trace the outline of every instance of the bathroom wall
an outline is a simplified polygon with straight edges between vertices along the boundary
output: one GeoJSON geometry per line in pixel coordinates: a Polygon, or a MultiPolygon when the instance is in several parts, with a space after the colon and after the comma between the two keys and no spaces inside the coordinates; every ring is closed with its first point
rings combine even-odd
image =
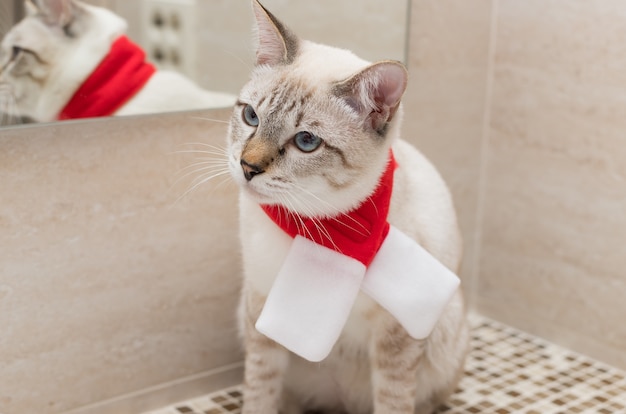
{"type": "MultiPolygon", "coordinates": [[[[303,38],[354,50],[366,59],[373,60],[382,58],[404,60],[408,0],[360,0],[357,8],[353,2],[326,0],[307,2],[292,0],[264,0],[264,5],[303,38]]],[[[253,17],[250,0],[198,0],[196,25],[198,32],[195,59],[195,72],[191,77],[201,86],[211,90],[235,92],[239,91],[248,78],[253,62],[254,53],[252,41],[253,17]]],[[[88,0],[92,4],[108,7],[123,16],[129,22],[129,36],[138,42],[142,42],[141,28],[143,16],[139,2],[122,0],[88,0]]]]}
{"type": "Polygon", "coordinates": [[[410,75],[408,89],[404,98],[405,114],[403,136],[425,153],[441,172],[453,193],[464,241],[464,259],[460,272],[468,302],[472,301],[471,289],[477,277],[476,256],[479,250],[476,238],[479,228],[477,217],[482,147],[484,140],[483,124],[485,113],[491,10],[492,0],[412,0],[411,11],[408,66],[410,75]]]}
{"type": "Polygon", "coordinates": [[[483,204],[483,233],[477,293],[477,307],[479,311],[620,367],[626,368],[626,272],[626,56],[625,35],[626,4],[622,0],[588,1],[501,0],[497,2],[495,47],[492,59],[492,89],[489,118],[487,171],[483,204]]]}
{"type": "Polygon", "coordinates": [[[11,1],[6,1],[0,2],[0,40],[10,28],[14,22],[15,9],[15,5],[14,1],[10,0],[11,1]]]}
{"type": "MultiPolygon", "coordinates": [[[[0,414],[57,413],[109,399],[107,412],[123,413],[163,405],[178,399],[198,395],[226,381],[239,382],[241,356],[234,319],[240,277],[236,217],[236,188],[220,179],[206,183],[186,195],[202,165],[187,168],[211,155],[206,152],[189,153],[176,151],[213,151],[196,141],[222,147],[227,124],[202,118],[204,113],[57,124],[1,130],[0,139],[0,414]],[[118,397],[146,390],[130,399],[118,397]]],[[[225,120],[229,111],[214,112],[210,116],[225,120]]],[[[97,406],[83,412],[97,413],[97,406]]]]}
{"type": "Polygon", "coordinates": [[[626,300],[626,162],[626,50],[624,46],[626,7],[623,1],[544,0],[413,0],[410,46],[411,84],[406,99],[405,131],[438,166],[454,192],[466,241],[466,258],[462,273],[472,309],[616,366],[626,369],[626,300]]]}
{"type": "MultiPolygon", "coordinates": [[[[367,60],[386,59],[404,60],[408,0],[361,0],[357,3],[349,1],[321,0],[307,2],[296,0],[260,0],[266,7],[302,38],[353,50],[367,60]]],[[[212,1],[199,1],[198,19],[199,35],[198,42],[197,81],[206,88],[215,90],[238,91],[248,79],[254,55],[253,36],[253,18],[250,0],[216,0],[212,1]]]]}

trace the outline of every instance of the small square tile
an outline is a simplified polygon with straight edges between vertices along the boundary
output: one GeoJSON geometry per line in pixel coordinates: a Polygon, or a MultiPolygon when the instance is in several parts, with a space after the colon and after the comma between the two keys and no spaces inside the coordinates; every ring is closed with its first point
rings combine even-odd
{"type": "MultiPolygon", "coordinates": [[[[491,320],[472,315],[473,327],[471,349],[466,365],[466,371],[455,393],[436,413],[459,414],[463,413],[516,414],[536,414],[621,413],[626,411],[626,373],[607,366],[491,320]]],[[[243,396],[240,387],[235,387],[145,414],[240,414],[243,396]]]]}

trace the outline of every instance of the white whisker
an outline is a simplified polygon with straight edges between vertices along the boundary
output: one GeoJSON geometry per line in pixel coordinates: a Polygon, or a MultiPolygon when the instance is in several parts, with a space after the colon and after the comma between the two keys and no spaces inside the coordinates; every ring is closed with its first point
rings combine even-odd
{"type": "Polygon", "coordinates": [[[376,211],[377,216],[379,216],[380,212],[379,214],[378,208],[376,204],[373,200],[371,196],[369,196],[366,201],[370,203],[374,208],[376,211]]]}
{"type": "Polygon", "coordinates": [[[228,158],[228,149],[211,144],[199,142],[189,142],[179,146],[186,148],[171,152],[170,155],[175,154],[203,154],[216,155],[224,158],[228,158]],[[202,147],[204,149],[199,149],[193,148],[196,146],[202,147]]]}
{"type": "MultiPolygon", "coordinates": [[[[329,218],[345,226],[349,229],[363,236],[369,236],[369,231],[363,224],[359,222],[348,214],[344,212],[340,212],[338,216],[333,217],[329,218]],[[348,219],[360,228],[360,230],[350,225],[344,221],[340,221],[338,217],[344,217],[348,219]]],[[[339,210],[337,208],[327,201],[320,198],[313,193],[306,189],[301,187],[297,187],[298,190],[303,192],[305,196],[310,196],[315,200],[335,210],[339,210]]],[[[368,201],[372,199],[368,197],[368,201]]]]}
{"type": "Polygon", "coordinates": [[[313,237],[306,225],[303,218],[295,212],[292,201],[293,194],[289,193],[285,193],[286,197],[283,198],[287,202],[288,206],[287,210],[294,220],[297,228],[298,226],[298,221],[301,225],[303,229],[297,232],[304,234],[308,234],[310,240],[313,240],[313,237]]]}
{"type": "Polygon", "coordinates": [[[208,182],[209,181],[221,176],[228,175],[230,170],[221,170],[223,171],[218,171],[210,175],[206,176],[202,176],[195,179],[192,183],[191,187],[186,190],[181,196],[179,196],[175,203],[176,204],[186,197],[192,192],[200,186],[208,182]]]}
{"type": "Polygon", "coordinates": [[[216,183],[214,188],[217,190],[226,185],[232,182],[230,174],[229,174],[225,176],[220,176],[221,180],[216,183]]]}
{"type": "Polygon", "coordinates": [[[323,224],[321,220],[322,219],[317,218],[310,214],[308,214],[310,221],[311,219],[316,228],[320,237],[320,239],[322,239],[326,238],[333,246],[336,251],[340,251],[339,247],[336,245],[329,232],[323,224]]]}
{"type": "Polygon", "coordinates": [[[191,168],[194,168],[200,166],[228,166],[228,162],[226,160],[207,158],[208,159],[203,159],[187,166],[183,167],[181,172],[191,168]]]}
{"type": "Polygon", "coordinates": [[[226,154],[215,151],[197,150],[178,150],[170,153],[170,155],[177,154],[207,154],[212,155],[225,156],[226,154]]]}
{"type": "Polygon", "coordinates": [[[304,229],[299,226],[302,222],[298,220],[296,215],[292,211],[292,205],[289,199],[289,195],[288,193],[284,195],[280,194],[277,196],[279,203],[284,209],[287,213],[286,220],[293,219],[294,223],[299,234],[304,232],[304,229]]]}
{"type": "Polygon", "coordinates": [[[202,173],[192,180],[191,185],[194,185],[196,182],[201,181],[208,177],[218,176],[224,173],[228,173],[230,169],[224,167],[220,168],[216,168],[211,166],[212,167],[201,168],[193,172],[202,173]]]}
{"type": "Polygon", "coordinates": [[[212,180],[219,179],[212,188],[214,190],[229,182],[230,173],[227,149],[207,143],[197,142],[190,142],[182,145],[187,148],[172,152],[171,154],[192,154],[196,155],[195,159],[190,164],[183,167],[176,173],[177,177],[170,188],[176,187],[180,182],[190,176],[197,175],[188,185],[186,190],[182,194],[178,196],[174,204],[178,203],[202,185],[212,180]]]}
{"type": "MultiPolygon", "coordinates": [[[[298,202],[299,205],[302,205],[301,209],[302,209],[307,219],[311,220],[315,228],[318,233],[320,239],[327,239],[331,243],[335,250],[339,251],[339,247],[335,243],[332,237],[319,218],[315,217],[314,211],[310,209],[304,203],[298,202]]],[[[293,206],[294,202],[290,202],[291,211],[293,211],[293,215],[297,218],[304,224],[302,217],[298,214],[293,206]]],[[[295,201],[301,201],[296,199],[296,195],[292,193],[286,193],[295,201]]],[[[310,238],[312,241],[314,239],[312,233],[305,227],[310,238]]]]}
{"type": "Polygon", "coordinates": [[[352,217],[347,213],[341,213],[341,215],[337,217],[334,217],[331,219],[360,235],[365,237],[369,236],[370,232],[364,225],[352,217]],[[344,217],[348,219],[359,226],[362,229],[358,229],[339,219],[340,217],[344,217]]]}
{"type": "Polygon", "coordinates": [[[333,246],[336,251],[340,251],[339,247],[337,246],[332,238],[332,237],[326,228],[322,223],[320,219],[314,218],[312,217],[311,219],[315,225],[316,228],[320,236],[320,239],[326,238],[333,246]]]}
{"type": "Polygon", "coordinates": [[[208,121],[219,123],[229,124],[229,121],[221,120],[217,119],[205,118],[207,117],[190,116],[191,119],[203,120],[208,121]]]}
{"type": "Polygon", "coordinates": [[[219,151],[223,153],[223,154],[227,154],[228,150],[224,147],[218,146],[212,144],[201,142],[189,142],[182,145],[194,146],[192,145],[195,145],[204,147],[208,147],[219,151]]]}
{"type": "Polygon", "coordinates": [[[250,70],[251,70],[253,66],[249,63],[251,62],[245,60],[240,56],[231,51],[232,50],[222,49],[226,52],[225,53],[231,56],[241,63],[243,64],[243,66],[250,70]]]}
{"type": "MultiPolygon", "coordinates": [[[[177,185],[180,181],[191,175],[199,173],[203,173],[208,172],[208,173],[224,171],[229,171],[226,166],[218,165],[210,165],[208,166],[199,168],[195,168],[190,171],[188,171],[180,176],[176,179],[173,185],[177,185]]],[[[190,167],[186,167],[179,172],[182,173],[186,169],[190,167]]]]}

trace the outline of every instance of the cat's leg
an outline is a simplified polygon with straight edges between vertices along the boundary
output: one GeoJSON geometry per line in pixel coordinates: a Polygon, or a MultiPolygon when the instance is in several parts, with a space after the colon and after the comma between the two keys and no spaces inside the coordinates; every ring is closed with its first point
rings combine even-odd
{"type": "Polygon", "coordinates": [[[254,325],[263,303],[263,297],[247,288],[244,299],[243,319],[243,334],[246,353],[245,359],[243,393],[244,399],[242,414],[277,414],[283,402],[283,382],[289,359],[289,354],[287,350],[268,338],[261,334],[255,329],[254,325]]]}
{"type": "Polygon", "coordinates": [[[424,357],[425,342],[413,339],[397,321],[389,315],[385,315],[374,323],[370,345],[370,356],[374,414],[414,414],[416,409],[416,398],[418,390],[418,371],[423,364],[424,357]]]}
{"type": "Polygon", "coordinates": [[[439,406],[439,404],[432,402],[434,401],[429,401],[419,404],[416,408],[413,414],[433,414],[435,411],[439,406]]]}
{"type": "Polygon", "coordinates": [[[303,409],[301,405],[296,397],[286,390],[283,390],[283,395],[282,400],[279,411],[279,414],[303,414],[303,409]]]}

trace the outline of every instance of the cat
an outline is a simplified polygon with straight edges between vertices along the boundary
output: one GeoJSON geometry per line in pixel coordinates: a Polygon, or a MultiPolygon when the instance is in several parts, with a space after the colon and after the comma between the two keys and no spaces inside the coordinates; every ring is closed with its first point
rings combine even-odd
{"type": "MultiPolygon", "coordinates": [[[[341,216],[367,203],[385,171],[389,170],[391,150],[396,163],[388,219],[389,223],[420,244],[449,269],[456,270],[461,259],[462,244],[450,194],[438,172],[420,152],[399,138],[402,109],[400,101],[406,87],[408,74],[403,65],[396,61],[366,62],[349,51],[300,39],[257,1],[253,0],[257,42],[256,61],[250,80],[241,91],[229,124],[227,143],[228,165],[231,175],[240,188],[240,233],[243,255],[244,277],[238,317],[245,350],[244,397],[243,414],[292,414],[310,412],[396,414],[431,413],[453,392],[462,373],[469,337],[461,290],[455,292],[431,334],[423,340],[413,339],[394,317],[364,293],[359,293],[345,326],[327,358],[314,363],[301,358],[258,331],[255,327],[269,294],[294,241],[267,213],[263,206],[279,206],[287,211],[287,218],[304,225],[303,217],[318,223],[341,216]]],[[[323,227],[318,234],[329,235],[323,227]]]]}
{"type": "Polygon", "coordinates": [[[123,36],[128,25],[124,20],[107,9],[93,6],[73,0],[40,0],[35,3],[25,0],[27,16],[6,34],[0,46],[0,84],[8,85],[13,96],[13,116],[29,118],[36,122],[43,122],[80,117],[116,115],[128,115],[230,106],[234,104],[235,97],[231,94],[205,91],[183,76],[173,71],[153,71],[153,67],[143,61],[144,52],[123,36]],[[97,80],[104,91],[87,96],[80,90],[106,57],[110,57],[122,38],[125,53],[130,54],[136,61],[128,74],[120,71],[121,63],[129,64],[130,59],[125,55],[110,64],[97,80]],[[140,67],[143,78],[136,80],[136,88],[129,92],[130,76],[135,74],[140,67]],[[120,101],[99,103],[112,97],[120,101]],[[118,97],[110,94],[120,92],[128,93],[118,97]],[[118,84],[111,83],[115,74],[118,84]],[[66,110],[73,101],[73,110],[66,110]],[[92,111],[85,111],[85,107],[91,107],[92,111]],[[83,101],[75,100],[81,96],[83,101]]]}

